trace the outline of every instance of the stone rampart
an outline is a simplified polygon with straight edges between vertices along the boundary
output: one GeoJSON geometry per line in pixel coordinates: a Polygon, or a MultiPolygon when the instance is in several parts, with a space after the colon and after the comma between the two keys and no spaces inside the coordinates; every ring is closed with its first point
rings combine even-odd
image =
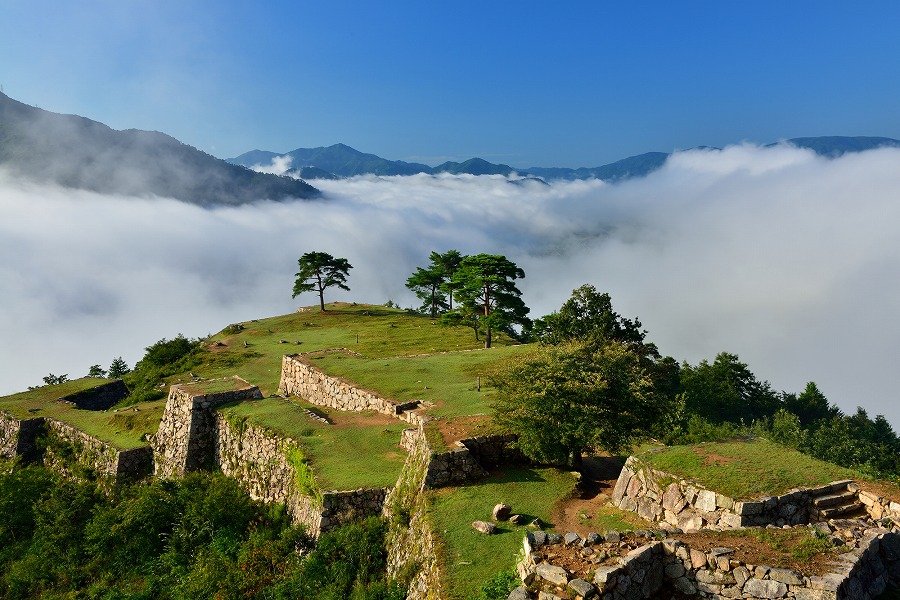
{"type": "Polygon", "coordinates": [[[404,430],[401,440],[403,447],[407,449],[408,455],[397,482],[386,498],[384,512],[391,524],[388,539],[388,574],[392,579],[406,575],[412,579],[407,592],[407,600],[439,600],[445,597],[437,552],[437,542],[430,519],[426,502],[427,478],[433,454],[426,437],[423,423],[416,428],[404,430]]]}
{"type": "Polygon", "coordinates": [[[283,503],[294,522],[303,524],[307,532],[316,537],[325,532],[356,519],[381,514],[387,490],[383,488],[368,488],[346,491],[330,491],[306,490],[302,494],[298,485],[298,469],[305,469],[299,444],[294,440],[249,423],[245,419],[231,418],[216,412],[213,438],[214,460],[224,474],[237,480],[253,498],[268,503],[283,503]]]}
{"type": "Polygon", "coordinates": [[[284,396],[295,395],[313,404],[333,408],[338,410],[355,412],[372,411],[398,418],[412,424],[418,424],[424,418],[414,411],[416,403],[395,403],[374,393],[357,387],[339,378],[329,376],[303,360],[304,354],[283,355],[281,376],[278,393],[284,396]]]}
{"type": "Polygon", "coordinates": [[[551,562],[550,558],[562,554],[565,546],[579,546],[584,557],[601,554],[603,537],[593,534],[583,541],[575,533],[551,540],[551,535],[539,531],[526,534],[522,556],[517,568],[524,585],[509,596],[521,599],[544,597],[562,588],[582,598],[601,598],[611,600],[634,600],[660,597],[661,593],[719,598],[740,598],[754,600],[789,598],[800,600],[871,600],[883,593],[888,586],[895,587],[900,583],[900,529],[871,528],[864,531],[855,549],[836,556],[831,571],[823,575],[807,576],[791,569],[746,564],[734,558],[732,548],[714,548],[707,552],[694,549],[674,538],[650,542],[629,551],[615,560],[591,566],[591,582],[551,562]]]}
{"type": "Polygon", "coordinates": [[[68,402],[81,409],[88,410],[107,410],[127,396],[129,392],[123,381],[119,378],[110,382],[72,394],[63,398],[63,401],[68,402]]]}
{"type": "Polygon", "coordinates": [[[500,434],[461,439],[457,443],[468,449],[474,459],[483,467],[492,467],[509,464],[520,464],[529,462],[519,449],[512,446],[518,439],[517,434],[500,434]]]}
{"type": "Polygon", "coordinates": [[[152,444],[154,450],[155,474],[162,477],[182,476],[187,472],[210,467],[214,461],[214,434],[216,421],[213,414],[214,407],[233,401],[263,398],[258,388],[235,376],[235,389],[216,393],[197,394],[195,387],[189,384],[171,386],[168,398],[157,434],[153,437],[152,444]]]}
{"type": "Polygon", "coordinates": [[[751,526],[782,525],[795,525],[809,522],[811,507],[814,499],[851,484],[849,481],[835,482],[815,488],[794,489],[780,496],[768,496],[752,501],[739,501],[668,473],[654,469],[633,455],[626,462],[620,474],[612,494],[612,502],[621,509],[635,512],[643,518],[669,529],[677,528],[687,532],[703,529],[731,529],[751,526]]]}
{"type": "Polygon", "coordinates": [[[27,460],[36,459],[38,452],[36,441],[38,436],[44,431],[45,419],[40,417],[25,419],[19,419],[5,411],[0,411],[0,457],[11,459],[20,456],[27,460]]]}
{"type": "Polygon", "coordinates": [[[48,417],[45,421],[48,440],[44,456],[44,464],[49,468],[77,478],[86,475],[119,481],[128,479],[133,480],[148,475],[152,472],[152,449],[148,447],[141,447],[128,450],[120,450],[109,444],[92,436],[69,424],[48,417]]]}

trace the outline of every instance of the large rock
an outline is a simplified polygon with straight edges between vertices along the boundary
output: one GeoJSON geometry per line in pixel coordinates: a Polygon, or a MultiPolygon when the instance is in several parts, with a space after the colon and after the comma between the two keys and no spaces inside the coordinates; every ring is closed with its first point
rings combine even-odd
{"type": "Polygon", "coordinates": [[[495,524],[489,522],[481,521],[472,521],[472,527],[478,531],[484,534],[490,535],[495,533],[497,528],[495,524]]]}
{"type": "Polygon", "coordinates": [[[494,521],[502,521],[508,519],[511,513],[512,508],[510,505],[503,503],[499,503],[495,505],[492,514],[494,521]]]}
{"type": "Polygon", "coordinates": [[[785,597],[787,593],[787,586],[782,582],[752,578],[746,582],[743,589],[744,593],[758,598],[771,599],[773,600],[785,597]]]}
{"type": "Polygon", "coordinates": [[[565,569],[561,567],[546,563],[543,563],[536,566],[535,575],[555,585],[566,586],[569,580],[569,572],[565,569]]]}
{"type": "Polygon", "coordinates": [[[594,585],[582,579],[575,579],[568,582],[568,589],[585,600],[589,600],[597,597],[597,590],[594,585]]]}

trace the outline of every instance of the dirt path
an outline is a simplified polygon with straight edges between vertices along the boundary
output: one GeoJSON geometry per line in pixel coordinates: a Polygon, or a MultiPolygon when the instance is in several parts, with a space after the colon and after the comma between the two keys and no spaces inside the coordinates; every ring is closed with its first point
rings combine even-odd
{"type": "Polygon", "coordinates": [[[595,514],[610,501],[613,488],[624,463],[624,459],[608,456],[597,456],[583,458],[583,471],[581,483],[575,497],[562,500],[556,503],[551,514],[551,522],[556,532],[575,532],[583,536],[596,530],[591,518],[584,518],[595,514]]]}

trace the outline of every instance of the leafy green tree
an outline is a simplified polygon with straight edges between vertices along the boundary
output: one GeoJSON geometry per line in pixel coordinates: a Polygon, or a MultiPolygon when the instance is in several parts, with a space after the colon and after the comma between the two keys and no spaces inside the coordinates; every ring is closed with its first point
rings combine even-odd
{"type": "Polygon", "coordinates": [[[785,394],[783,398],[784,407],[799,418],[803,428],[810,427],[813,423],[840,415],[840,409],[830,404],[826,397],[818,388],[814,382],[808,382],[803,392],[798,395],[785,394]]]}
{"type": "Polygon", "coordinates": [[[453,282],[453,276],[458,269],[464,256],[454,248],[442,254],[433,251],[429,256],[432,266],[441,274],[444,279],[441,288],[446,294],[449,310],[453,310],[453,299],[455,291],[458,287],[453,282]]]}
{"type": "Polygon", "coordinates": [[[184,335],[179,333],[176,337],[171,340],[164,338],[150,346],[145,348],[145,354],[141,361],[142,366],[162,367],[172,365],[192,352],[199,347],[199,340],[189,340],[184,335]]]}
{"type": "Polygon", "coordinates": [[[408,278],[406,283],[406,287],[413,291],[419,299],[423,301],[422,309],[430,311],[431,318],[437,318],[438,312],[448,307],[446,294],[442,291],[441,287],[444,282],[443,274],[433,268],[427,268],[418,267],[415,273],[408,278]]]}
{"type": "Polygon", "coordinates": [[[695,368],[685,363],[682,367],[680,376],[687,413],[696,414],[713,423],[721,423],[726,421],[734,423],[744,422],[750,424],[753,420],[771,417],[779,407],[780,403],[779,399],[768,383],[758,381],[745,363],[740,362],[739,356],[722,351],[712,364],[703,359],[695,368]]]}
{"type": "Polygon", "coordinates": [[[109,378],[113,379],[120,378],[124,375],[130,372],[130,369],[121,356],[114,359],[109,367],[108,374],[109,378]]]}
{"type": "Polygon", "coordinates": [[[293,298],[304,292],[316,291],[319,296],[321,311],[325,312],[324,291],[330,287],[337,287],[349,291],[346,281],[349,271],[352,267],[345,258],[336,258],[325,252],[307,252],[298,260],[299,270],[295,275],[296,279],[293,290],[293,298]]]}
{"type": "Polygon", "coordinates": [[[90,366],[87,377],[94,378],[106,378],[107,371],[98,364],[90,366]]]}
{"type": "Polygon", "coordinates": [[[453,277],[453,284],[458,287],[456,294],[460,304],[453,315],[453,310],[444,321],[452,324],[461,315],[463,323],[467,317],[476,316],[479,326],[485,333],[484,341],[486,349],[491,347],[493,330],[509,330],[513,324],[530,325],[530,321],[527,317],[529,310],[521,298],[521,291],[515,286],[514,279],[524,278],[524,272],[504,256],[498,255],[480,254],[463,258],[453,277]]]}
{"type": "Polygon", "coordinates": [[[573,340],[588,341],[592,340],[611,341],[639,345],[644,343],[646,333],[638,319],[629,319],[621,316],[613,310],[610,294],[606,293],[599,293],[593,285],[585,284],[573,291],[571,296],[559,310],[535,321],[533,333],[542,343],[557,344],[573,340]]]}
{"type": "Polygon", "coordinates": [[[49,375],[43,377],[42,379],[45,385],[55,385],[63,383],[69,381],[67,374],[57,376],[52,373],[47,374],[49,375]]]}
{"type": "Polygon", "coordinates": [[[527,456],[539,462],[579,466],[583,451],[603,449],[614,453],[624,450],[649,430],[662,413],[655,398],[652,380],[637,356],[621,343],[583,344],[569,342],[553,346],[542,346],[525,355],[518,355],[490,377],[497,390],[497,398],[493,405],[495,422],[504,430],[518,434],[520,447],[527,456]]]}

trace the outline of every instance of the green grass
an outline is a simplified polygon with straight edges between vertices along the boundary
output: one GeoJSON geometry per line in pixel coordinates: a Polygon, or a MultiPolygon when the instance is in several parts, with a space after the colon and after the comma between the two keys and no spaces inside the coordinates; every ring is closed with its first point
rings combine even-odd
{"type": "Polygon", "coordinates": [[[653,525],[645,521],[633,513],[619,509],[613,506],[603,506],[589,520],[592,530],[602,534],[606,531],[611,530],[622,531],[652,528],[653,525]]]}
{"type": "Polygon", "coordinates": [[[499,361],[526,351],[530,346],[499,347],[469,352],[452,353],[410,358],[361,358],[343,353],[332,353],[310,357],[313,365],[334,376],[342,377],[384,397],[402,401],[423,400],[433,402],[435,406],[427,410],[429,415],[447,417],[486,414],[491,412],[490,406],[495,394],[485,375],[499,361]],[[481,390],[477,389],[479,376],[481,380],[481,390]]]}
{"type": "Polygon", "coordinates": [[[220,378],[185,384],[181,386],[189,393],[193,395],[207,395],[240,390],[248,387],[246,383],[233,377],[220,378]]]}
{"type": "Polygon", "coordinates": [[[70,395],[108,382],[110,380],[93,378],[84,378],[52,386],[45,386],[32,390],[0,398],[0,409],[10,413],[18,418],[49,417],[70,424],[95,437],[121,450],[139,447],[148,445],[140,438],[147,433],[154,433],[158,428],[165,402],[164,400],[142,403],[117,411],[113,409],[104,411],[83,410],[59,401],[70,395]]]}
{"type": "MultiPolygon", "coordinates": [[[[480,348],[483,343],[475,341],[470,329],[459,327],[444,327],[428,317],[410,314],[402,310],[373,305],[329,304],[324,314],[315,307],[286,315],[243,322],[244,329],[234,334],[217,333],[204,345],[211,349],[203,353],[202,364],[194,368],[194,372],[205,378],[216,378],[235,374],[260,387],[264,395],[272,394],[278,387],[282,355],[340,347],[344,347],[370,358],[378,358],[480,348]],[[209,346],[216,342],[227,344],[221,347],[209,346]]],[[[502,334],[493,341],[497,347],[514,343],[502,334]]],[[[188,380],[185,374],[170,378],[169,383],[188,380]]]]}
{"type": "Polygon", "coordinates": [[[315,475],[319,489],[345,490],[363,487],[391,486],[395,484],[406,457],[405,451],[399,447],[400,433],[408,425],[402,422],[381,417],[331,412],[319,407],[308,407],[335,419],[336,425],[323,424],[309,418],[295,402],[280,398],[267,398],[262,400],[244,401],[219,408],[227,414],[246,418],[250,422],[299,441],[315,475]]]}
{"type": "Polygon", "coordinates": [[[711,490],[742,500],[754,499],[766,495],[779,495],[797,487],[812,487],[836,480],[861,477],[856,472],[821,461],[793,450],[762,439],[743,441],[709,442],[692,446],[676,446],[640,455],[641,459],[649,463],[655,468],[696,482],[711,490]]]}
{"type": "Polygon", "coordinates": [[[503,501],[511,506],[514,514],[524,514],[529,522],[537,517],[548,524],[554,502],[572,493],[576,481],[571,473],[554,468],[507,468],[482,482],[459,487],[436,490],[430,494],[430,512],[436,532],[443,544],[443,560],[451,598],[462,599],[473,597],[482,584],[499,571],[512,568],[522,544],[523,535],[527,528],[506,523],[499,524],[497,534],[489,536],[478,533],[470,525],[475,520],[490,521],[494,505],[503,501]]]}

